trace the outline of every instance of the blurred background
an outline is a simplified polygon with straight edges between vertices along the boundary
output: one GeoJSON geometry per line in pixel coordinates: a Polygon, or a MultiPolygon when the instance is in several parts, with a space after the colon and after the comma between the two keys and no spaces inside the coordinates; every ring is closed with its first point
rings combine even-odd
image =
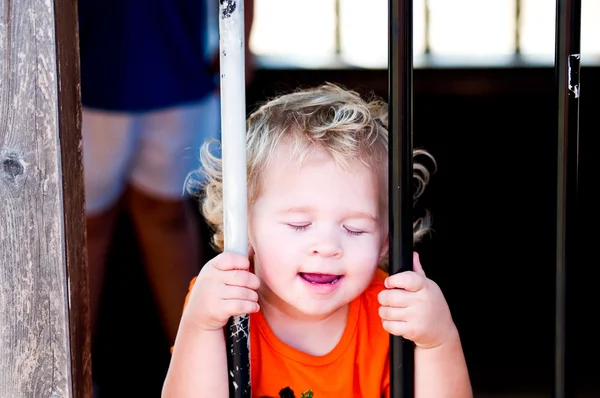
{"type": "MultiPolygon", "coordinates": [[[[557,97],[554,66],[555,26],[555,1],[543,0],[414,0],[414,146],[427,148],[436,158],[439,168],[418,207],[432,211],[435,232],[418,247],[426,273],[440,285],[445,294],[462,337],[476,397],[551,397],[553,386],[557,151],[557,97]]],[[[268,97],[303,86],[332,81],[363,93],[373,92],[387,98],[387,0],[255,0],[254,21],[249,47],[256,56],[255,75],[246,92],[249,113],[268,97]]],[[[110,255],[97,339],[93,353],[94,378],[102,397],[159,397],[170,356],[168,342],[163,335],[128,214],[121,215],[110,255]]],[[[573,397],[600,397],[599,364],[600,351],[593,326],[597,312],[596,281],[599,195],[594,188],[600,168],[594,164],[600,120],[600,0],[582,0],[579,199],[581,222],[577,232],[577,259],[568,270],[568,369],[573,397]]],[[[216,5],[208,13],[211,46],[218,47],[218,25],[216,5]]],[[[214,255],[210,248],[208,230],[198,214],[204,262],[214,255]]]]}

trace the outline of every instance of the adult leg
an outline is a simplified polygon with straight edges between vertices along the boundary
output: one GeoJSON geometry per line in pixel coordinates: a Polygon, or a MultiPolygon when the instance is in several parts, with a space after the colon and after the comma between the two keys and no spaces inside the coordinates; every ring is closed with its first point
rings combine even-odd
{"type": "Polygon", "coordinates": [[[90,309],[92,340],[96,334],[106,267],[106,257],[111,246],[114,228],[119,212],[118,202],[124,191],[128,163],[135,144],[135,138],[131,132],[132,118],[125,114],[100,111],[84,108],[82,112],[82,128],[87,239],[87,251],[90,293],[90,309]]]}
{"type": "Polygon", "coordinates": [[[201,265],[200,238],[197,216],[193,207],[187,198],[175,200],[160,198],[134,187],[130,187],[126,195],[128,208],[132,217],[142,252],[145,266],[151,288],[155,297],[165,333],[170,345],[174,343],[185,299],[191,279],[198,274],[201,265]]]}
{"type": "Polygon", "coordinates": [[[186,194],[184,187],[187,174],[198,168],[199,149],[204,139],[211,137],[217,138],[220,117],[217,97],[212,96],[198,104],[185,106],[154,112],[145,116],[140,128],[141,148],[132,173],[132,186],[128,191],[128,207],[135,225],[150,283],[157,302],[166,335],[172,345],[174,342],[190,280],[198,274],[202,261],[200,248],[202,244],[199,229],[198,209],[186,194]]]}

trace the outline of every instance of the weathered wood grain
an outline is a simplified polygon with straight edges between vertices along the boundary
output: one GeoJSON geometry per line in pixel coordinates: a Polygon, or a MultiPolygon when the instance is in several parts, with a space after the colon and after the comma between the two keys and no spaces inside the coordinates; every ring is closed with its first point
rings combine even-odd
{"type": "Polygon", "coordinates": [[[87,330],[87,272],[85,266],[83,223],[83,193],[81,181],[81,153],[76,22],[76,5],[74,1],[60,0],[0,0],[0,397],[89,397],[89,341],[87,330]],[[62,43],[57,47],[57,37],[62,43]]]}
{"type": "Polygon", "coordinates": [[[91,397],[92,390],[91,373],[91,341],[89,311],[89,293],[87,263],[83,174],[83,159],[81,131],[81,104],[79,62],[79,45],[77,19],[77,0],[54,0],[58,82],[59,130],[62,167],[62,176],[65,252],[70,298],[70,311],[69,315],[71,366],[73,397],[91,397]]]}

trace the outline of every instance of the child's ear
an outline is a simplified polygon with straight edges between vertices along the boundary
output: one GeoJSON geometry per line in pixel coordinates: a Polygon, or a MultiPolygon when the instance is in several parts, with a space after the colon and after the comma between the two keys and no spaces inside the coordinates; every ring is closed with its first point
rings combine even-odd
{"type": "Polygon", "coordinates": [[[381,259],[386,256],[389,250],[389,235],[386,235],[385,239],[382,246],[380,254],[380,259],[381,259]]]}

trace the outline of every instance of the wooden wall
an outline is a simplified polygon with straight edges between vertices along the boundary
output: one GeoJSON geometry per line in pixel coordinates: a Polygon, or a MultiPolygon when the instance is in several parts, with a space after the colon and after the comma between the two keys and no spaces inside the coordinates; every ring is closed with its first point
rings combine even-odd
{"type": "Polygon", "coordinates": [[[91,397],[91,364],[88,327],[87,274],[85,258],[84,208],[81,151],[79,74],[75,0],[4,0],[0,6],[0,342],[0,397],[91,397]]]}

